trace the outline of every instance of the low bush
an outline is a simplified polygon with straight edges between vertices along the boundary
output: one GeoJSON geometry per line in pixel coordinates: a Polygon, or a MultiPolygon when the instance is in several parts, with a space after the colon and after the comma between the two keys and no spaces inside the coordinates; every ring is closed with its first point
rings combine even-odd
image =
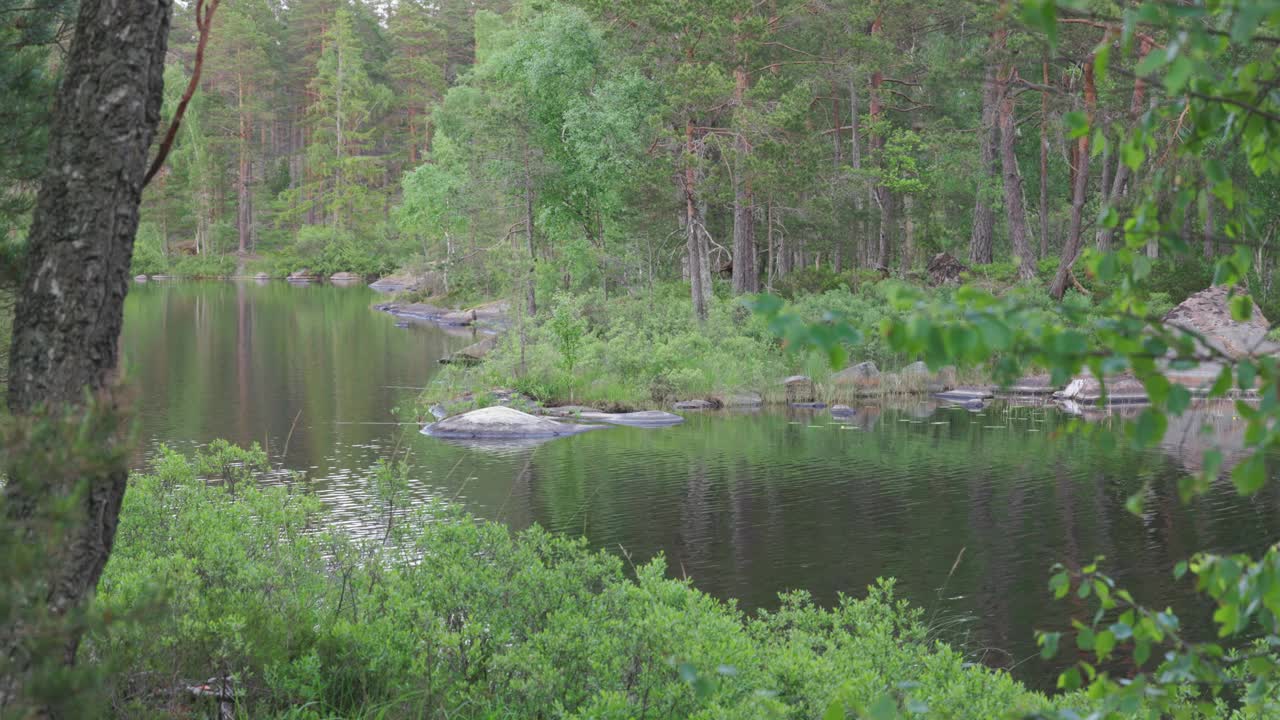
{"type": "MultiPolygon", "coordinates": [[[[387,541],[359,541],[321,530],[320,504],[301,486],[262,487],[244,479],[266,468],[263,453],[219,444],[192,460],[164,449],[151,473],[131,479],[116,546],[97,593],[95,615],[113,619],[87,636],[80,653],[111,669],[102,711],[120,717],[213,715],[216,699],[193,696],[189,688],[227,677],[239,717],[590,718],[829,718],[886,703],[934,718],[994,718],[1032,713],[1083,701],[1076,696],[1051,700],[1027,690],[1005,673],[982,668],[926,634],[918,612],[894,598],[892,581],[881,581],[863,599],[843,598],[834,609],[818,608],[804,592],[785,596],[778,611],[752,616],[667,576],[661,559],[627,573],[618,558],[535,528],[513,536],[504,526],[478,521],[453,508],[435,505],[416,517],[387,522],[387,541]]],[[[374,478],[405,469],[386,466],[374,478]]]]}
{"type": "Polygon", "coordinates": [[[234,275],[237,269],[237,258],[231,255],[203,254],[176,257],[171,260],[169,273],[178,277],[193,278],[215,278],[226,277],[234,275]]]}

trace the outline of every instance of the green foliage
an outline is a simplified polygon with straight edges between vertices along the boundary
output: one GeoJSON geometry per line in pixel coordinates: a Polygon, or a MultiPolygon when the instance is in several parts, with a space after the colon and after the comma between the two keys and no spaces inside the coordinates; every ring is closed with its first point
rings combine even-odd
{"type": "Polygon", "coordinates": [[[131,269],[131,273],[135,275],[143,274],[147,275],[164,274],[168,273],[168,260],[164,254],[163,237],[156,227],[145,222],[140,227],[135,238],[131,269]]]}
{"type": "Polygon", "coordinates": [[[171,259],[168,272],[174,276],[188,278],[222,278],[229,277],[235,274],[237,264],[235,256],[214,254],[203,254],[199,255],[183,255],[171,259]]]}
{"type": "Polygon", "coordinates": [[[579,296],[559,295],[551,311],[540,313],[527,328],[522,368],[518,333],[508,333],[478,367],[448,366],[427,393],[431,402],[458,396],[465,391],[483,392],[496,387],[509,387],[516,377],[520,387],[536,390],[532,395],[546,402],[568,401],[571,397],[608,405],[640,407],[726,391],[780,389],[779,380],[788,374],[787,360],[762,323],[747,313],[737,301],[714,297],[708,322],[698,324],[687,308],[687,287],[673,284],[656,288],[654,295],[621,296],[605,301],[598,291],[579,296]]]}
{"type": "MultiPolygon", "coordinates": [[[[832,610],[817,608],[803,592],[785,596],[779,610],[751,618],[667,575],[661,559],[626,573],[619,559],[534,528],[514,536],[505,528],[438,505],[404,521],[394,544],[360,542],[312,529],[319,503],[301,487],[239,485],[236,491],[199,477],[200,468],[262,464],[262,453],[221,446],[188,459],[163,449],[151,473],[132,478],[115,551],[100,586],[93,614],[113,619],[87,637],[80,653],[113,663],[106,707],[119,717],[159,714],[177,707],[212,713],[212,699],[191,699],[185,687],[228,675],[240,715],[256,717],[535,717],[554,707],[562,717],[818,717],[835,702],[868,707],[892,689],[938,718],[998,717],[1010,712],[1043,712],[1054,706],[1002,674],[970,664],[958,653],[929,639],[918,613],[893,597],[893,582],[881,581],[862,599],[845,598],[832,610]]],[[[384,464],[374,475],[398,472],[384,464]]]]}

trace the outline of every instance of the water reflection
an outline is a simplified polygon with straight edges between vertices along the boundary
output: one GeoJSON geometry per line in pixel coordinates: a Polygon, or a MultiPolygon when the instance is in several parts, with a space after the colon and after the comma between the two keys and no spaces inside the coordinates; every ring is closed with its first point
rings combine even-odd
{"type": "MultiPolygon", "coordinates": [[[[595,547],[629,554],[637,563],[664,553],[671,572],[722,598],[738,598],[746,608],[775,606],[778,592],[804,588],[826,604],[842,593],[858,595],[879,576],[898,577],[900,592],[956,641],[991,663],[1009,665],[1031,683],[1049,687],[1055,668],[1039,661],[1033,631],[1060,628],[1087,611],[1082,604],[1053,603],[1046,588],[1047,570],[1056,561],[1078,566],[1105,554],[1107,565],[1139,598],[1180,610],[1194,632],[1208,631],[1189,582],[1174,583],[1169,569],[1195,549],[1255,552],[1280,536],[1275,483],[1253,498],[1241,500],[1225,477],[1190,509],[1179,503],[1175,481],[1198,466],[1205,447],[1240,448],[1243,426],[1230,404],[1207,405],[1196,415],[1173,419],[1161,452],[1102,451],[1070,418],[1048,407],[999,403],[963,408],[928,401],[887,408],[864,402],[838,421],[825,409],[691,415],[682,426],[657,429],[615,427],[532,446],[454,444],[419,435],[417,426],[397,425],[390,409],[413,398],[431,379],[440,357],[472,342],[429,326],[395,328],[394,319],[368,309],[375,298],[366,288],[210,283],[150,283],[130,290],[124,342],[128,371],[138,381],[143,438],[188,447],[223,436],[240,443],[262,441],[305,479],[330,509],[330,521],[355,533],[377,532],[369,469],[378,457],[405,455],[412,465],[416,500],[457,500],[478,514],[520,528],[534,524],[585,537],[595,547]],[[1129,515],[1123,501],[1147,485],[1144,516],[1129,515]]],[[[1104,433],[1117,428],[1112,417],[1090,420],[1104,433]]]]}

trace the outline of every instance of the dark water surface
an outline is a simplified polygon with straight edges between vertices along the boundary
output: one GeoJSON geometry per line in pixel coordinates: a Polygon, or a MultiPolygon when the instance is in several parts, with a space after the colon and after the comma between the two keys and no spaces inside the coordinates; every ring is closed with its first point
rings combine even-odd
{"type": "MultiPolygon", "coordinates": [[[[415,498],[456,498],[477,514],[521,528],[534,523],[587,538],[593,546],[627,554],[637,563],[664,552],[672,575],[687,575],[702,589],[750,608],[773,607],[780,591],[803,588],[824,604],[845,593],[857,596],[879,577],[896,577],[901,594],[923,610],[942,635],[990,664],[1009,667],[1031,684],[1050,688],[1055,670],[1036,657],[1034,629],[1062,629],[1073,615],[1087,620],[1093,606],[1052,601],[1045,586],[1053,562],[1082,564],[1105,554],[1105,564],[1141,601],[1177,609],[1194,632],[1208,615],[1192,596],[1190,581],[1173,582],[1170,568],[1195,550],[1255,551],[1280,538],[1280,495],[1274,483],[1256,497],[1242,501],[1225,480],[1190,508],[1179,504],[1174,481],[1194,467],[1205,443],[1239,444],[1239,426],[1227,405],[1194,420],[1173,421],[1163,453],[1104,452],[1063,414],[1044,408],[995,404],[978,413],[926,401],[893,408],[865,407],[843,424],[821,411],[691,415],[683,426],[660,429],[612,428],[522,448],[462,447],[421,436],[416,427],[397,424],[391,408],[410,404],[438,369],[437,358],[473,340],[429,325],[398,329],[391,317],[369,310],[377,295],[366,289],[264,283],[153,283],[135,286],[128,297],[124,341],[128,372],[140,391],[142,438],[150,450],[162,442],[184,449],[219,438],[263,443],[291,469],[305,470],[336,522],[358,532],[371,526],[369,468],[376,459],[406,450],[414,467],[415,498]],[[1129,515],[1123,501],[1150,480],[1144,517],[1129,515]],[[1197,432],[1205,420],[1213,433],[1197,432]]],[[[1111,420],[1093,422],[1105,432],[1111,420]]]]}

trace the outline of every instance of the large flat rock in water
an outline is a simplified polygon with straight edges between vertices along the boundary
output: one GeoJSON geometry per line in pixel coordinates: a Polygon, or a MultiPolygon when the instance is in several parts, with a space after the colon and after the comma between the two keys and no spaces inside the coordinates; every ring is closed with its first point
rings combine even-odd
{"type": "Polygon", "coordinates": [[[459,439],[483,439],[504,440],[546,438],[571,435],[604,426],[567,423],[532,415],[504,406],[490,406],[454,416],[426,426],[422,433],[433,437],[459,439]]]}
{"type": "Polygon", "coordinates": [[[590,411],[578,414],[581,419],[617,425],[637,427],[662,427],[676,425],[684,422],[684,417],[671,413],[653,410],[622,413],[609,413],[590,411]]]}
{"type": "Polygon", "coordinates": [[[1280,345],[1265,339],[1270,325],[1255,304],[1249,320],[1242,322],[1233,319],[1229,308],[1230,292],[1226,286],[1214,286],[1192,295],[1168,313],[1164,319],[1166,324],[1197,333],[1214,349],[1236,359],[1250,355],[1272,354],[1280,352],[1280,345]]]}

